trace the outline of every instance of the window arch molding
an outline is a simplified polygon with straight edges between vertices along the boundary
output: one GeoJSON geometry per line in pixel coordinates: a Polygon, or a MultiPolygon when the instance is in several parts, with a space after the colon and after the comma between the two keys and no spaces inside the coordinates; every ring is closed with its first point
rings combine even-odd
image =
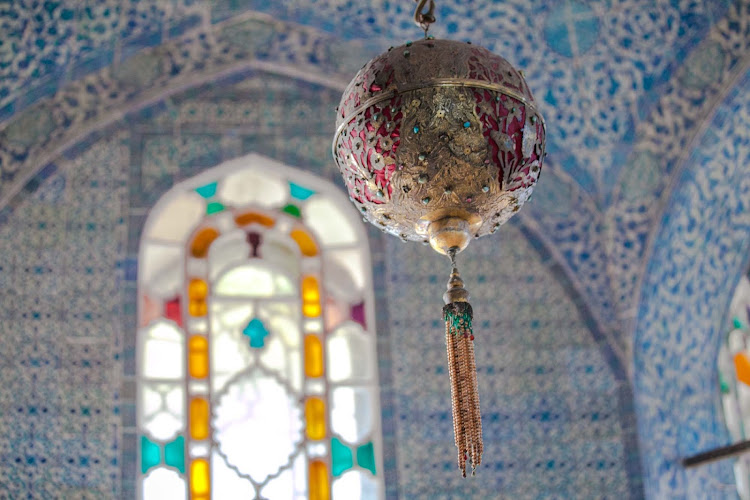
{"type": "Polygon", "coordinates": [[[371,263],[366,233],[345,195],[327,181],[253,153],[222,164],[175,185],[153,206],[143,230],[139,252],[138,285],[138,326],[136,350],[138,454],[138,498],[229,499],[228,492],[237,492],[239,498],[384,498],[384,488],[371,263]],[[248,450],[247,443],[262,443],[262,460],[248,450]],[[239,422],[237,413],[250,409],[253,415],[239,422]]]}

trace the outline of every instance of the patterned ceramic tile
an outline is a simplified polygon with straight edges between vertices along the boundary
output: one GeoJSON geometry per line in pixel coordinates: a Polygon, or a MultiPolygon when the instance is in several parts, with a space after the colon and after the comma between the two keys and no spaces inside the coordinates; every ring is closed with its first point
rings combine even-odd
{"type": "MultiPolygon", "coordinates": [[[[556,432],[579,439],[562,466],[535,483],[530,450],[492,464],[497,471],[515,469],[492,479],[511,492],[525,484],[527,496],[598,496],[599,492],[640,491],[626,375],[634,352],[642,435],[651,437],[644,455],[646,490],[669,496],[721,490],[727,476],[721,469],[710,482],[704,472],[682,475],[666,458],[678,444],[687,452],[702,447],[704,431],[722,437],[712,410],[700,410],[695,422],[671,428],[683,413],[659,413],[651,396],[682,409],[688,403],[669,394],[650,395],[692,359],[709,371],[713,362],[692,353],[709,351],[696,338],[668,336],[670,313],[678,317],[683,330],[698,331],[684,311],[705,310],[689,302],[736,270],[724,264],[727,254],[748,252],[739,242],[723,246],[694,277],[686,266],[675,272],[665,250],[684,240],[682,230],[664,233],[687,209],[709,200],[722,207],[736,196],[705,180],[700,188],[713,198],[672,189],[740,155],[744,122],[732,124],[728,116],[745,113],[727,103],[713,118],[714,109],[748,67],[750,3],[743,1],[504,1],[439,1],[435,35],[481,42],[523,68],[547,118],[550,155],[542,181],[515,229],[513,244],[487,245],[487,255],[468,264],[477,297],[495,296],[496,283],[522,278],[525,299],[501,315],[495,304],[476,304],[486,329],[505,333],[494,338],[497,348],[480,355],[480,369],[499,398],[489,413],[507,425],[487,426],[498,440],[510,439],[507,422],[532,418],[527,408],[562,408],[557,425],[534,427],[508,449],[522,449],[529,439],[556,432]],[[594,480],[599,462],[581,462],[588,436],[597,450],[620,450],[625,459],[594,480]],[[663,301],[653,275],[670,284],[684,275],[698,283],[663,301]],[[564,282],[564,300],[551,299],[544,280],[555,261],[563,266],[552,273],[564,282]],[[651,346],[666,335],[680,353],[670,357],[651,346]],[[521,276],[501,265],[509,260],[540,271],[521,276]],[[618,399],[617,411],[606,417],[599,411],[608,397],[618,399]],[[515,239],[525,239],[543,250],[535,257],[515,239]],[[559,386],[565,399],[542,399],[559,386]],[[632,331],[640,336],[631,352],[632,331]],[[639,302],[642,308],[636,331],[635,320],[639,302]]],[[[37,342],[24,346],[10,339],[21,331],[44,340],[63,331],[72,339],[105,343],[127,329],[134,306],[123,282],[135,275],[137,241],[144,212],[171,184],[227,158],[254,150],[338,181],[328,156],[332,110],[340,89],[363,62],[388,45],[419,36],[410,19],[412,6],[401,2],[172,0],[49,2],[21,0],[0,6],[0,206],[0,297],[4,324],[13,325],[7,344],[27,353],[18,361],[61,364],[37,342]],[[125,131],[126,146],[110,139],[116,131],[125,131]],[[257,70],[268,69],[286,76],[271,78],[257,70]],[[104,321],[122,313],[121,324],[104,321]],[[124,171],[111,172],[126,157],[124,171]],[[299,84],[296,77],[323,85],[299,84]]],[[[426,282],[403,282],[391,275],[393,246],[378,251],[380,313],[392,330],[434,331],[432,292],[400,296],[413,304],[419,319],[400,317],[385,298],[390,286],[439,290],[443,277],[429,259],[407,260],[426,282]]],[[[22,464],[28,476],[0,467],[0,495],[26,491],[44,497],[72,465],[37,467],[42,458],[25,449],[28,428],[0,446],[0,461],[22,464]]],[[[403,351],[382,357],[385,396],[395,407],[405,404],[399,397],[440,392],[439,351],[424,356],[424,372],[436,374],[420,393],[398,379],[411,360],[403,351]]],[[[421,490],[435,498],[455,496],[454,485],[441,489],[403,468],[406,451],[399,449],[386,472],[390,493],[421,490]]],[[[71,479],[60,490],[64,496],[106,498],[117,481],[103,482],[107,474],[128,477],[131,464],[119,471],[71,479]]],[[[12,374],[31,370],[9,358],[1,376],[11,387],[47,389],[50,401],[63,401],[47,368],[34,369],[36,383],[12,374]]],[[[109,358],[132,370],[132,345],[125,338],[109,358]]],[[[728,222],[713,213],[708,244],[730,234],[728,222]]],[[[395,417],[385,442],[400,447],[408,425],[395,417]]],[[[419,410],[431,421],[442,422],[435,398],[419,410]]],[[[58,420],[73,435],[81,431],[74,416],[58,420]]],[[[721,312],[711,311],[701,329],[712,331],[721,312]]],[[[416,338],[406,339],[406,353],[420,349],[416,338]]],[[[736,207],[732,217],[738,225],[747,211],[736,207]]],[[[460,491],[479,494],[488,482],[460,491]]],[[[391,353],[391,340],[381,343],[381,353],[391,353]]],[[[59,458],[60,442],[48,442],[59,458]]],[[[434,461],[429,470],[446,466],[434,461]]]]}
{"type": "Polygon", "coordinates": [[[659,231],[643,287],[634,347],[636,405],[647,495],[654,497],[724,498],[722,491],[731,496],[734,482],[730,461],[723,461],[688,472],[679,465],[680,458],[728,444],[728,436],[721,419],[716,362],[719,347],[723,340],[724,319],[735,283],[747,268],[750,251],[750,212],[747,206],[750,189],[746,166],[750,160],[750,107],[746,96],[750,85],[750,74],[746,74],[738,86],[719,107],[711,124],[691,153],[689,167],[682,172],[659,231]]]}

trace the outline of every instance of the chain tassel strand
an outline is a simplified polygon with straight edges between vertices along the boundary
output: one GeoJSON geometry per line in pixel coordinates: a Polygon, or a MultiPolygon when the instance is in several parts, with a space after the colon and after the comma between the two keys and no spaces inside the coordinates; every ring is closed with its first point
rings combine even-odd
{"type": "Polygon", "coordinates": [[[458,454],[457,462],[463,477],[466,477],[467,462],[471,462],[472,476],[480,464],[483,450],[481,419],[473,341],[472,320],[473,312],[468,300],[468,294],[463,287],[463,282],[455,266],[455,255],[450,255],[454,265],[444,300],[446,304],[442,310],[446,327],[446,342],[451,388],[454,436],[458,454]]]}

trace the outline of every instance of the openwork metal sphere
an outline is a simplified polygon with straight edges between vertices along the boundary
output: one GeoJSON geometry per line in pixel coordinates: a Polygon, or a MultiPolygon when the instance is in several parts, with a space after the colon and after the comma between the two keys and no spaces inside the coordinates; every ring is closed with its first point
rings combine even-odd
{"type": "Polygon", "coordinates": [[[347,87],[337,111],[337,129],[333,144],[333,153],[353,201],[368,221],[405,240],[429,241],[436,250],[445,254],[450,247],[461,251],[471,238],[493,233],[518,210],[528,198],[540,174],[545,148],[545,127],[523,76],[504,59],[479,46],[457,41],[425,39],[392,49],[367,63],[347,87]]]}

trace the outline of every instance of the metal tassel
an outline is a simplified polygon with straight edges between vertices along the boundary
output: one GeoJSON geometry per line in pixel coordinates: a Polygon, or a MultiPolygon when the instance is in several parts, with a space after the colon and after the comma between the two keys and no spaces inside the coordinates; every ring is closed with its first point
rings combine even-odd
{"type": "Polygon", "coordinates": [[[475,475],[475,469],[480,465],[483,449],[481,420],[473,340],[472,322],[473,312],[468,300],[470,296],[463,286],[463,282],[455,265],[455,253],[451,253],[453,268],[444,298],[443,316],[446,326],[446,344],[450,378],[455,442],[458,453],[458,466],[461,470],[462,476],[466,477],[467,460],[471,463],[472,475],[475,475]]]}

